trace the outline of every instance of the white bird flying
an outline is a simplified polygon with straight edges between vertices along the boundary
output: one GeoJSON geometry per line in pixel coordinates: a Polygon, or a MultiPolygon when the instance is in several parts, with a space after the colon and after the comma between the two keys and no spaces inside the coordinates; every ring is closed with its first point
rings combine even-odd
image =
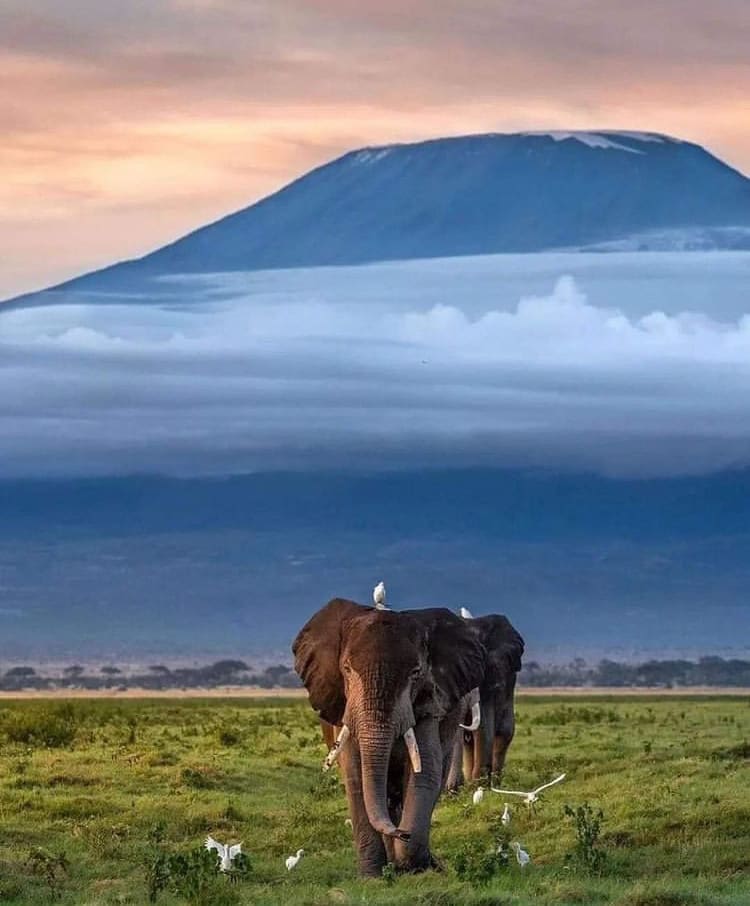
{"type": "Polygon", "coordinates": [[[460,611],[460,616],[464,619],[468,620],[473,618],[473,614],[465,607],[461,606],[460,611]]]}
{"type": "Polygon", "coordinates": [[[566,777],[565,772],[553,780],[548,783],[542,785],[531,791],[522,791],[502,790],[491,787],[492,791],[499,794],[519,796],[523,798],[526,804],[530,806],[537,801],[541,792],[546,789],[560,782],[566,777]]]}
{"type": "Polygon", "coordinates": [[[373,599],[376,609],[381,610],[388,610],[386,602],[386,589],[383,581],[381,581],[373,588],[373,599]]]}
{"type": "Polygon", "coordinates": [[[502,824],[506,827],[510,824],[511,818],[511,813],[507,801],[504,805],[504,810],[502,814],[501,819],[502,824]]]}
{"type": "Polygon", "coordinates": [[[531,860],[529,854],[521,846],[519,842],[511,842],[510,846],[515,852],[517,861],[521,868],[525,868],[531,860]]]}
{"type": "Polygon", "coordinates": [[[475,790],[472,797],[472,801],[475,806],[479,804],[483,800],[485,789],[481,786],[475,790]]]}
{"type": "Polygon", "coordinates": [[[205,842],[205,848],[210,851],[215,851],[220,859],[220,863],[219,870],[224,872],[232,870],[232,863],[236,856],[241,853],[241,843],[235,844],[230,846],[222,844],[215,840],[209,835],[205,842]]]}
{"type": "Polygon", "coordinates": [[[291,871],[297,865],[304,854],[304,849],[299,849],[295,855],[290,855],[285,861],[287,871],[291,871]]]}

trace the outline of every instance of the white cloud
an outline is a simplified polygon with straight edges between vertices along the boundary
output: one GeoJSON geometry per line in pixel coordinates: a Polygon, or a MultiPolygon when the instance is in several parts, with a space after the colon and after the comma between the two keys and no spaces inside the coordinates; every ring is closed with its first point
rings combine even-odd
{"type": "Polygon", "coordinates": [[[393,466],[454,463],[593,468],[614,473],[658,474],[705,470],[750,462],[750,317],[736,307],[750,256],[684,256],[681,268],[673,257],[617,256],[573,279],[562,268],[579,269],[582,256],[526,256],[527,274],[517,258],[475,259],[180,279],[165,284],[175,294],[156,303],[103,304],[101,300],[5,311],[0,317],[0,475],[140,471],[206,472],[286,467],[393,466]],[[734,317],[719,319],[706,312],[681,310],[681,300],[694,290],[692,271],[701,264],[734,301],[734,317]],[[539,286],[534,270],[543,260],[560,275],[546,293],[520,291],[511,306],[502,284],[539,286]],[[643,310],[642,299],[627,300],[659,268],[660,309],[643,310]]]}

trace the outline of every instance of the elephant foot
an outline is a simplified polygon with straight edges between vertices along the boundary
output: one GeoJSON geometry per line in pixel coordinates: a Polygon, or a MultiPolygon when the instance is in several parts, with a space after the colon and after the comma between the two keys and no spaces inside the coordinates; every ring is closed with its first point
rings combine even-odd
{"type": "Polygon", "coordinates": [[[444,866],[429,850],[410,856],[409,858],[400,860],[395,863],[395,867],[398,872],[402,874],[414,874],[423,872],[429,870],[444,871],[444,866]]]}
{"type": "Polygon", "coordinates": [[[445,871],[445,866],[443,862],[437,858],[434,854],[430,854],[430,868],[435,871],[441,873],[445,871]]]}

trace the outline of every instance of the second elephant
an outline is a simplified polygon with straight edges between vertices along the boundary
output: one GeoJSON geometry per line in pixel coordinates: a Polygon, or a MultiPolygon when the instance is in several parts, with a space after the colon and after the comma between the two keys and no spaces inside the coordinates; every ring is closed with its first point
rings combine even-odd
{"type": "Polygon", "coordinates": [[[493,614],[465,621],[467,626],[487,652],[485,672],[479,684],[480,726],[474,732],[460,731],[456,743],[453,761],[445,786],[455,790],[463,780],[478,780],[490,774],[501,774],[507,753],[515,732],[514,695],[517,674],[520,670],[524,646],[523,638],[504,615],[493,614]]]}

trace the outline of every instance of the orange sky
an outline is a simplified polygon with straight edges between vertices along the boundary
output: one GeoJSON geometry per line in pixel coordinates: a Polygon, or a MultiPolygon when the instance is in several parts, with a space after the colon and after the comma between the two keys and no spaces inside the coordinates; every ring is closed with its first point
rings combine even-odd
{"type": "Polygon", "coordinates": [[[411,0],[124,0],[119,4],[90,0],[0,0],[0,125],[0,297],[38,287],[116,259],[136,255],[228,211],[242,207],[317,164],[356,146],[471,132],[555,128],[623,128],[666,132],[701,143],[746,173],[750,173],[750,9],[747,0],[629,0],[411,0]]]}

